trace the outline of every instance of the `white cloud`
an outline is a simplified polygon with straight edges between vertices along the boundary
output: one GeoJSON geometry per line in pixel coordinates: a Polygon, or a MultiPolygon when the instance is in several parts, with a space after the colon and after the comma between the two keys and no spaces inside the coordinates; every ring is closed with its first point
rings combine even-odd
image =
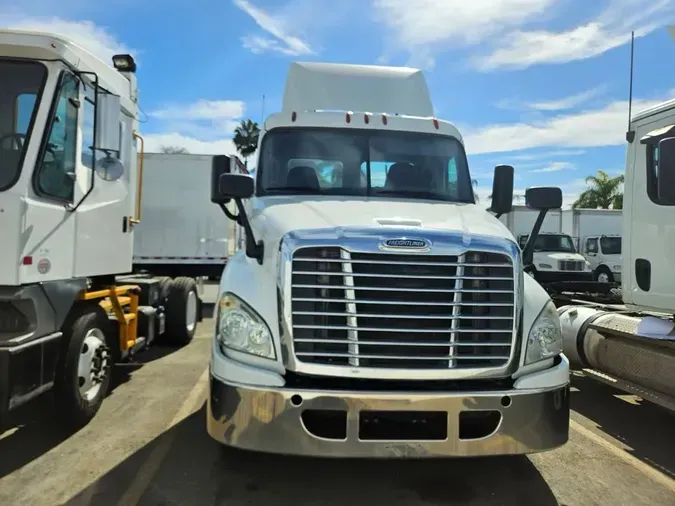
{"type": "Polygon", "coordinates": [[[167,132],[148,134],[148,143],[156,150],[165,145],[180,146],[195,154],[232,154],[234,149],[231,140],[234,130],[245,113],[245,105],[242,101],[224,100],[202,100],[193,103],[181,104],[171,104],[148,114],[153,121],[153,129],[167,132]]]}
{"type": "MultiPolygon", "coordinates": [[[[539,153],[534,153],[515,155],[511,155],[507,158],[510,160],[519,161],[528,161],[551,158],[561,157],[576,156],[584,155],[587,151],[579,149],[577,150],[559,150],[547,151],[539,153]]],[[[496,164],[499,160],[495,160],[496,164]]]]}
{"type": "Polygon", "coordinates": [[[183,105],[171,105],[159,110],[153,111],[148,115],[161,119],[204,120],[215,120],[237,118],[243,116],[245,109],[245,105],[242,101],[224,100],[200,100],[194,103],[183,105]]]}
{"type": "Polygon", "coordinates": [[[223,138],[211,141],[205,141],[176,132],[168,132],[170,133],[148,134],[144,134],[145,148],[146,152],[160,152],[163,146],[176,146],[185,148],[191,154],[236,154],[236,148],[230,138],[223,138]]]}
{"type": "Polygon", "coordinates": [[[107,29],[97,25],[90,21],[84,20],[77,21],[64,19],[57,17],[27,17],[14,14],[10,15],[0,15],[0,25],[13,29],[36,31],[43,31],[67,37],[93,54],[107,62],[111,62],[113,54],[128,53],[133,54],[138,63],[137,51],[130,48],[118,40],[116,36],[107,29]]]}
{"type": "Polygon", "coordinates": [[[389,27],[395,36],[398,48],[408,50],[412,56],[408,64],[412,64],[425,68],[431,68],[434,64],[432,49],[447,44],[475,45],[507,29],[513,28],[544,14],[557,0],[483,0],[477,1],[455,0],[445,0],[441,2],[434,0],[373,0],[376,19],[389,27]]]}
{"type": "Polygon", "coordinates": [[[291,30],[289,23],[285,21],[280,17],[273,16],[266,11],[254,5],[248,0],[233,0],[234,5],[243,11],[251,17],[259,27],[274,38],[263,37],[258,35],[249,35],[242,38],[242,42],[244,47],[255,53],[261,53],[267,51],[274,51],[293,56],[314,54],[314,52],[310,46],[306,42],[299,38],[290,34],[291,30]]]}
{"type": "Polygon", "coordinates": [[[421,46],[454,41],[466,44],[475,44],[501,31],[505,28],[517,26],[541,14],[558,0],[483,0],[477,1],[455,0],[445,0],[441,2],[434,0],[374,0],[373,4],[375,9],[377,18],[387,24],[396,34],[403,46],[421,46]]]}
{"type": "Polygon", "coordinates": [[[537,173],[544,173],[557,172],[565,170],[575,170],[576,168],[571,163],[567,162],[552,162],[543,167],[531,170],[530,172],[537,173]]]}
{"type": "Polygon", "coordinates": [[[557,111],[561,110],[572,109],[579,106],[593,98],[597,97],[606,88],[603,86],[599,86],[570,96],[555,100],[545,101],[538,101],[526,104],[527,108],[543,111],[557,111]]]}
{"type": "Polygon", "coordinates": [[[488,71],[500,68],[521,69],[538,64],[559,64],[591,58],[630,42],[631,30],[635,30],[635,36],[640,37],[648,34],[665,24],[675,13],[671,0],[661,0],[648,5],[642,0],[611,0],[607,9],[596,19],[570,29],[557,32],[542,30],[525,31],[517,30],[504,36],[495,50],[486,56],[474,58],[474,64],[479,70],[488,71]]]}
{"type": "MultiPolygon", "coordinates": [[[[468,154],[479,154],[516,151],[532,148],[550,147],[555,148],[577,148],[622,145],[625,141],[625,133],[628,116],[628,101],[615,101],[601,108],[588,110],[577,113],[561,114],[545,120],[530,123],[524,122],[486,125],[478,128],[463,128],[463,135],[468,154]]],[[[640,111],[654,106],[664,101],[666,97],[656,100],[633,100],[633,111],[640,111]]]]}

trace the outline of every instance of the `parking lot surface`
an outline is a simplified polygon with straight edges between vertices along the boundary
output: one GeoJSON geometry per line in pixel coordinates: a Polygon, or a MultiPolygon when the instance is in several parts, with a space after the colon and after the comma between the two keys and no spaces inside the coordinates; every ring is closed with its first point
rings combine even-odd
{"type": "Polygon", "coordinates": [[[205,428],[205,401],[212,320],[205,319],[191,345],[179,350],[157,346],[137,356],[137,362],[117,367],[113,390],[95,419],[76,434],[60,434],[50,423],[50,405],[46,398],[17,413],[15,425],[0,436],[0,505],[185,506],[288,505],[491,505],[538,506],[675,505],[675,415],[575,373],[573,382],[570,442],[555,451],[524,457],[420,461],[377,461],[293,458],[225,449],[209,438],[205,428]]]}

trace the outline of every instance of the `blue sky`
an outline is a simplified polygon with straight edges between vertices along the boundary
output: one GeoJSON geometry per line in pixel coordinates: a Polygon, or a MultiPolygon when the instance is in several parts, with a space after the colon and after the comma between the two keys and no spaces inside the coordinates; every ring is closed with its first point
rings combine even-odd
{"type": "Polygon", "coordinates": [[[494,164],[505,163],[515,165],[517,192],[534,185],[561,185],[568,205],[585,186],[583,179],[601,169],[616,175],[623,170],[627,116],[630,30],[636,30],[634,112],[675,96],[675,45],[664,25],[675,23],[675,2],[668,0],[327,0],[152,0],[136,1],[94,2],[87,0],[25,0],[19,3],[0,0],[0,26],[44,30],[67,34],[106,59],[116,52],[130,51],[136,56],[144,123],[141,127],[150,150],[163,145],[181,145],[193,153],[232,153],[231,130],[242,117],[260,121],[265,94],[265,114],[279,110],[287,66],[294,60],[414,66],[425,70],[438,116],[456,123],[463,134],[480,197],[489,194],[494,164]]]}

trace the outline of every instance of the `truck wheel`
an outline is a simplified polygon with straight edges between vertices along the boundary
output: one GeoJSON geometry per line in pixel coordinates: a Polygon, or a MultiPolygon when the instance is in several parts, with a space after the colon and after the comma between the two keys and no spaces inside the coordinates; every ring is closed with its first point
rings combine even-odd
{"type": "Polygon", "coordinates": [[[159,282],[159,297],[162,304],[165,304],[167,298],[169,293],[169,288],[172,282],[171,278],[167,276],[163,276],[158,278],[159,282]]]}
{"type": "Polygon", "coordinates": [[[82,428],[95,416],[108,392],[110,384],[113,361],[109,328],[110,324],[106,313],[100,306],[91,304],[84,307],[64,324],[63,330],[65,347],[59,363],[55,380],[54,390],[58,413],[66,426],[72,429],[82,428]]]}
{"type": "Polygon", "coordinates": [[[596,269],[595,276],[595,281],[603,283],[610,283],[614,282],[614,278],[612,272],[605,266],[601,266],[596,269]]]}
{"type": "Polygon", "coordinates": [[[185,277],[179,277],[174,279],[169,286],[168,295],[165,306],[166,312],[166,330],[165,337],[167,342],[179,345],[185,345],[191,342],[194,336],[199,319],[199,304],[197,290],[197,285],[194,279],[185,277]]]}

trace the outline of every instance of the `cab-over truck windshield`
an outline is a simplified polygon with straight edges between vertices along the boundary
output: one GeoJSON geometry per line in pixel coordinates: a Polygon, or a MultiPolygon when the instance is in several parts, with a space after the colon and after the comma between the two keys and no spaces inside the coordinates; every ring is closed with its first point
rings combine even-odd
{"type": "Polygon", "coordinates": [[[268,131],[262,142],[257,172],[257,195],[294,195],[363,196],[385,198],[417,198],[453,202],[475,203],[464,147],[456,138],[434,134],[411,132],[348,129],[306,128],[281,128],[268,131]]]}
{"type": "MultiPolygon", "coordinates": [[[[576,253],[576,249],[573,241],[570,236],[563,234],[541,234],[535,239],[534,250],[536,252],[555,252],[576,253]]],[[[519,239],[519,245],[521,249],[524,249],[530,235],[522,235],[519,239]]]]}
{"type": "Polygon", "coordinates": [[[0,191],[4,191],[13,185],[19,177],[26,149],[29,142],[35,115],[47,74],[46,68],[42,63],[19,60],[5,59],[0,59],[0,191]]]}

